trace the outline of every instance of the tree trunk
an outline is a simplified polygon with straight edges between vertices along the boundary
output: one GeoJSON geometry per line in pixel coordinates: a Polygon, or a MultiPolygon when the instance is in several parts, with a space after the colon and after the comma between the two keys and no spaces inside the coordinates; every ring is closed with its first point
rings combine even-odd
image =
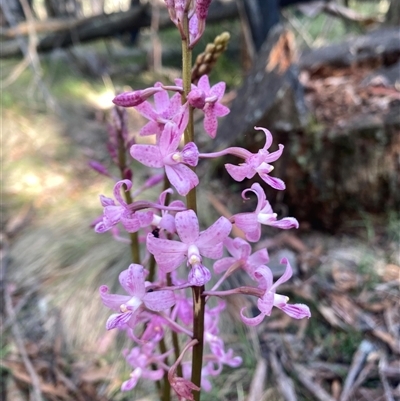
{"type": "Polygon", "coordinates": [[[386,23],[389,25],[400,25],[400,1],[398,0],[391,0],[391,2],[388,11],[386,15],[386,23]]]}
{"type": "MultiPolygon", "coordinates": [[[[274,143],[270,150],[275,151],[279,142],[285,146],[283,156],[273,164],[274,170],[271,175],[283,179],[286,184],[286,190],[277,192],[265,185],[267,196],[276,209],[297,217],[305,225],[332,230],[358,224],[371,224],[364,219],[368,212],[380,217],[388,216],[384,212],[400,210],[400,92],[397,87],[400,67],[400,44],[398,40],[398,29],[382,29],[357,38],[306,53],[299,60],[301,82],[305,93],[305,103],[311,116],[305,124],[299,107],[294,107],[296,98],[290,88],[287,73],[290,69],[267,69],[276,54],[280,64],[285,64],[284,53],[279,52],[279,39],[267,38],[276,44],[262,50],[254,68],[246,79],[231,107],[231,112],[224,120],[217,135],[218,147],[243,146],[255,153],[264,146],[265,138],[253,126],[267,127],[273,133],[274,143]]],[[[252,182],[247,180],[240,184],[239,190],[250,187],[252,182]]],[[[236,157],[228,161],[235,164],[241,163],[236,157]]],[[[215,169],[219,175],[225,169],[221,166],[215,169]]],[[[261,182],[257,175],[253,180],[261,182]]]]}

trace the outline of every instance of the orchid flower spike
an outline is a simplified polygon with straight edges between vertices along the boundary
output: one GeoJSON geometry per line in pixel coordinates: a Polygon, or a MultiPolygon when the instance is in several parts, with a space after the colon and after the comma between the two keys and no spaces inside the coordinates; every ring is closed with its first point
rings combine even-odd
{"type": "Polygon", "coordinates": [[[256,210],[251,213],[240,213],[235,215],[230,219],[234,221],[236,226],[244,231],[246,236],[246,239],[251,242],[257,242],[261,236],[261,224],[284,229],[298,228],[299,226],[298,222],[295,218],[289,217],[277,220],[277,214],[273,212],[270,203],[267,201],[265,193],[260,184],[254,183],[249,190],[248,188],[242,192],[242,198],[247,199],[245,194],[249,191],[254,192],[258,199],[256,210]]]}
{"type": "Polygon", "coordinates": [[[286,258],[282,258],[281,264],[285,264],[286,268],[284,273],[273,285],[273,275],[270,269],[266,266],[260,266],[255,272],[256,278],[259,282],[258,288],[264,290],[263,297],[259,298],[257,303],[260,314],[253,318],[246,317],[243,313],[246,308],[242,308],[241,313],[240,311],[242,321],[246,324],[251,326],[255,326],[261,323],[265,316],[270,316],[273,307],[275,306],[283,311],[292,318],[299,319],[312,317],[308,306],[301,304],[288,304],[289,298],[283,295],[276,294],[276,288],[281,284],[289,280],[292,275],[292,269],[289,262],[286,258]]]}
{"type": "Polygon", "coordinates": [[[145,279],[145,275],[143,266],[136,264],[131,264],[128,269],[121,272],[119,276],[119,283],[128,295],[110,294],[108,286],[104,285],[99,288],[101,298],[104,305],[117,312],[109,317],[106,323],[107,330],[118,328],[122,329],[127,327],[134,328],[138,320],[139,314],[147,308],[152,311],[159,312],[163,310],[171,308],[175,303],[175,296],[173,291],[169,290],[165,290],[146,292],[145,279]]]}

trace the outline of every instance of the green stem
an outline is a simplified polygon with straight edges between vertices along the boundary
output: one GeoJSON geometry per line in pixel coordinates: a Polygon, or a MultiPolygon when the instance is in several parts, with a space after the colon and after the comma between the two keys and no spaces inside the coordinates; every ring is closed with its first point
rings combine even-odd
{"type": "MultiPolygon", "coordinates": [[[[185,37],[182,41],[182,70],[183,86],[184,92],[182,98],[182,102],[185,103],[188,94],[191,88],[191,78],[192,56],[192,52],[189,46],[189,35],[188,18],[186,13],[185,15],[183,23],[183,28],[185,37]]],[[[193,108],[188,104],[189,110],[189,121],[184,133],[184,140],[185,144],[190,142],[194,142],[194,131],[193,108]]],[[[196,189],[194,188],[186,195],[187,205],[188,209],[192,209],[196,214],[197,210],[196,193],[196,189]]]]}
{"type": "MultiPolygon", "coordinates": [[[[118,163],[120,171],[120,175],[123,180],[126,177],[124,176],[127,165],[126,164],[126,151],[125,142],[122,133],[124,121],[123,123],[123,117],[117,108],[117,112],[121,117],[120,119],[121,123],[121,128],[118,132],[117,137],[118,135],[118,163]]],[[[130,237],[131,243],[130,245],[133,264],[134,263],[140,264],[140,254],[138,233],[137,232],[133,233],[130,233],[130,237]]],[[[127,204],[132,204],[132,199],[130,191],[124,191],[124,196],[127,204]]]]}
{"type": "MultiPolygon", "coordinates": [[[[192,358],[192,374],[191,381],[200,388],[201,381],[201,374],[203,358],[204,321],[205,305],[205,298],[201,296],[204,290],[204,286],[200,287],[192,287],[194,320],[193,321],[193,339],[198,340],[197,344],[193,347],[192,358]]],[[[188,94],[191,88],[191,79],[192,53],[189,47],[189,31],[187,14],[184,15],[183,28],[185,38],[182,39],[182,68],[183,86],[184,92],[182,101],[185,102],[188,94]]],[[[193,109],[189,104],[189,122],[184,134],[185,145],[190,142],[195,142],[194,134],[193,113],[193,109]]],[[[186,197],[187,207],[197,213],[196,188],[193,188],[186,197]]],[[[193,391],[194,401],[200,401],[200,391],[193,391]]]]}
{"type": "MultiPolygon", "coordinates": [[[[171,390],[170,383],[168,379],[168,372],[164,372],[164,379],[163,377],[164,384],[162,396],[162,400],[165,401],[170,401],[171,397],[171,390]]],[[[159,347],[161,354],[163,354],[167,352],[167,348],[164,339],[161,339],[159,343],[159,347]]],[[[168,358],[166,357],[164,361],[167,366],[168,364],[168,358]]]]}
{"type": "MultiPolygon", "coordinates": [[[[192,374],[191,381],[196,385],[200,387],[201,383],[201,374],[203,358],[204,323],[205,299],[202,295],[204,291],[204,286],[199,287],[192,287],[193,301],[193,309],[194,313],[193,324],[193,339],[195,339],[199,342],[193,347],[192,358],[192,374]]],[[[200,401],[200,391],[198,392],[193,392],[194,398],[195,401],[200,401]]]]}
{"type": "MultiPolygon", "coordinates": [[[[180,346],[177,332],[173,330],[172,331],[172,341],[174,349],[174,354],[176,359],[178,359],[180,355],[180,346]]],[[[177,368],[177,374],[179,377],[183,377],[182,366],[179,364],[177,368]]],[[[167,285],[170,286],[172,285],[171,274],[167,272],[167,285]]]]}

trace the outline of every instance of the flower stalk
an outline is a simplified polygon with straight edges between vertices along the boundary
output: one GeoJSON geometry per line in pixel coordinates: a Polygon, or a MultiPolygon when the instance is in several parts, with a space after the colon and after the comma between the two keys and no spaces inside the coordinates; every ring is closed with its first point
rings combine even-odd
{"type": "MultiPolygon", "coordinates": [[[[207,228],[202,227],[197,214],[196,188],[200,181],[195,169],[200,159],[210,159],[233,155],[241,159],[238,165],[224,164],[233,180],[240,182],[258,175],[264,183],[278,190],[286,189],[283,181],[269,175],[273,170],[273,164],[283,153],[283,145],[279,145],[277,150],[269,152],[273,141],[271,133],[265,128],[254,127],[264,132],[266,139],[265,145],[255,153],[239,147],[232,147],[214,153],[201,153],[196,145],[193,120],[194,109],[203,114],[204,131],[212,141],[217,135],[219,118],[229,114],[229,109],[223,102],[226,84],[222,82],[211,85],[207,74],[229,40],[229,34],[220,35],[202,58],[193,81],[192,70],[192,50],[203,34],[208,10],[211,0],[165,0],[171,19],[181,33],[182,51],[182,78],[169,85],[157,82],[151,87],[117,95],[113,101],[118,106],[114,111],[114,121],[110,127],[108,148],[111,158],[118,167],[121,179],[115,183],[112,198],[100,194],[103,213],[92,225],[97,233],[111,232],[115,240],[130,244],[133,263],[119,274],[119,282],[126,294],[111,294],[107,285],[100,286],[100,296],[104,305],[113,311],[106,323],[106,330],[118,329],[124,332],[135,345],[122,353],[133,371],[122,384],[121,391],[130,391],[143,379],[155,381],[161,401],[170,401],[172,389],[180,400],[200,401],[201,392],[211,390],[211,378],[220,374],[224,366],[234,368],[242,364],[242,357],[234,355],[233,349],[226,349],[218,324],[226,303],[221,299],[230,296],[251,296],[257,299],[258,316],[249,315],[254,311],[243,308],[237,312],[244,324],[254,326],[260,324],[276,307],[294,319],[310,318],[309,308],[302,304],[291,304],[288,297],[276,292],[279,285],[292,278],[292,269],[287,259],[281,261],[285,266],[284,274],[275,282],[268,266],[269,256],[266,248],[253,252],[251,243],[260,241],[264,224],[280,229],[298,228],[298,221],[292,217],[278,216],[267,199],[264,188],[257,182],[242,191],[242,199],[247,202],[249,195],[257,197],[257,206],[253,212],[237,213],[228,218],[221,216],[207,228]],[[137,143],[128,137],[124,110],[119,107],[133,107],[149,121],[139,131],[140,136],[153,136],[155,140],[137,143]],[[152,176],[142,185],[134,185],[130,162],[138,162],[147,167],[162,170],[152,176]],[[220,291],[229,276],[236,274],[239,269],[255,284],[220,291]],[[139,195],[157,185],[164,186],[157,199],[134,200],[139,195]],[[233,225],[242,230],[246,239],[234,236],[233,225]],[[214,275],[216,284],[210,289],[209,283],[214,275]],[[121,225],[130,238],[120,234],[121,225]],[[216,297],[212,308],[208,302],[211,297],[216,297]],[[139,245],[143,246],[142,261],[139,245]],[[209,61],[207,54],[216,56],[209,61]],[[185,354],[191,352],[191,359],[185,354]]],[[[90,166],[105,177],[115,179],[111,171],[99,162],[91,161],[90,166]]]]}

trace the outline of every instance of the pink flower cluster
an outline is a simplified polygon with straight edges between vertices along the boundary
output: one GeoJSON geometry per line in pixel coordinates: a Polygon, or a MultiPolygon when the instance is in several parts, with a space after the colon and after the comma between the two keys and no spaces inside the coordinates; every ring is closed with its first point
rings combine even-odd
{"type": "MultiPolygon", "coordinates": [[[[107,167],[96,161],[90,161],[91,167],[100,173],[115,180],[113,197],[100,196],[103,213],[94,223],[95,231],[99,233],[110,231],[117,240],[144,245],[137,260],[119,275],[119,283],[126,294],[111,294],[106,284],[100,287],[101,300],[113,313],[106,322],[106,328],[123,330],[136,345],[124,352],[125,359],[132,368],[131,376],[122,384],[122,391],[132,390],[141,378],[157,381],[166,376],[180,399],[193,400],[193,391],[199,391],[199,387],[190,381],[192,366],[182,356],[197,342],[192,339],[194,315],[191,288],[209,285],[214,275],[216,284],[202,294],[206,302],[214,296],[219,297],[241,294],[254,295],[257,299],[258,315],[250,318],[244,308],[238,312],[243,322],[251,326],[258,325],[276,307],[295,319],[310,318],[310,309],[302,304],[289,304],[286,296],[276,293],[277,287],[291,277],[292,269],[286,258],[281,261],[286,267],[284,273],[274,284],[272,273],[268,266],[269,256],[266,248],[253,253],[250,243],[260,241],[263,225],[284,229],[298,228],[297,219],[290,217],[278,218],[268,201],[263,188],[258,182],[241,192],[245,201],[249,192],[256,195],[258,202],[253,212],[235,214],[229,219],[221,217],[208,227],[202,228],[195,211],[187,208],[184,201],[175,197],[172,187],[160,191],[157,201],[137,200],[150,188],[155,188],[163,181],[169,183],[180,196],[186,196],[199,185],[199,179],[194,169],[200,159],[218,158],[229,154],[239,158],[239,164],[225,164],[226,169],[233,179],[240,182],[258,175],[268,185],[278,190],[286,188],[283,181],[270,175],[273,169],[272,163],[279,159],[284,147],[280,144],[277,151],[270,152],[273,140],[270,132],[264,128],[254,127],[265,132],[266,140],[265,146],[254,154],[243,148],[233,147],[212,153],[200,153],[195,142],[181,143],[188,124],[190,108],[200,110],[204,116],[204,129],[211,139],[216,137],[219,118],[228,114],[229,110],[222,102],[226,84],[222,82],[210,87],[209,78],[204,74],[185,96],[181,79],[176,81],[172,87],[157,83],[152,87],[137,91],[122,93],[114,97],[115,108],[109,130],[108,150],[114,163],[119,169],[121,178],[116,180],[107,167]],[[154,144],[139,144],[129,134],[126,124],[126,108],[134,108],[149,121],[140,131],[140,136],[154,135],[154,144]],[[240,287],[225,291],[217,291],[225,279],[240,268],[254,283],[253,287],[240,287]],[[141,186],[134,185],[131,165],[134,160],[152,169],[160,169],[157,173],[152,172],[148,180],[141,186]],[[172,350],[165,351],[165,336],[171,332],[188,343],[178,359],[172,350]],[[232,237],[232,229],[234,225],[243,231],[246,239],[232,237]],[[127,234],[120,235],[121,227],[127,234]],[[132,157],[127,161],[125,153],[132,157]]],[[[226,303],[218,301],[215,307],[205,306],[204,337],[205,350],[201,375],[201,388],[208,392],[211,388],[210,378],[219,374],[224,366],[237,367],[243,360],[230,349],[226,349],[217,324],[226,303]]],[[[183,15],[189,15],[190,44],[194,44],[202,34],[210,0],[166,0],[171,18],[184,35],[183,15]]]]}

